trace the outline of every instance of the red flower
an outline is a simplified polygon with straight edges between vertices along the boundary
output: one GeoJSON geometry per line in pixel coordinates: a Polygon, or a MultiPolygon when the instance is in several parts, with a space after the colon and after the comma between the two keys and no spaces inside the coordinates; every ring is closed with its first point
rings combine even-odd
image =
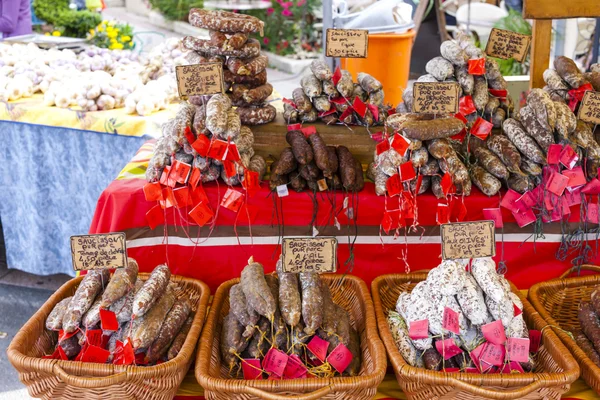
{"type": "Polygon", "coordinates": [[[263,39],[263,43],[266,45],[268,45],[270,41],[270,39],[266,37],[264,38],[263,39]]]}
{"type": "Polygon", "coordinates": [[[268,8],[267,11],[267,15],[269,16],[274,13],[275,9],[274,11],[274,8],[268,8]]]}
{"type": "Polygon", "coordinates": [[[280,13],[284,16],[289,17],[293,16],[293,14],[290,10],[286,8],[287,9],[285,9],[280,13]]]}

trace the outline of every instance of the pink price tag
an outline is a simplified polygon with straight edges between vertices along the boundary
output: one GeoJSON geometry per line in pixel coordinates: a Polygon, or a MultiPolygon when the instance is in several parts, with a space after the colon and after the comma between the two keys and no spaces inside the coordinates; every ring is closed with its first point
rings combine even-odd
{"type": "Polygon", "coordinates": [[[501,320],[497,320],[495,321],[481,326],[481,330],[485,339],[489,342],[494,344],[503,345],[506,341],[506,337],[504,327],[501,320]]]}
{"type": "Polygon", "coordinates": [[[458,335],[460,333],[459,322],[459,317],[458,313],[449,307],[445,307],[443,315],[443,329],[447,330],[454,333],[458,335]]]}
{"type": "Polygon", "coordinates": [[[510,361],[510,362],[504,365],[501,371],[501,373],[505,374],[518,373],[524,373],[523,369],[519,363],[515,361],[510,361]]]}
{"type": "Polygon", "coordinates": [[[508,354],[509,360],[513,361],[522,362],[527,362],[529,353],[530,344],[530,340],[526,338],[508,338],[506,348],[508,354]]]}
{"type": "Polygon", "coordinates": [[[567,191],[563,196],[566,202],[569,207],[581,204],[581,198],[582,188],[578,188],[571,191],[567,191]]]}
{"type": "Polygon", "coordinates": [[[515,204],[517,200],[521,197],[521,194],[511,189],[509,189],[504,195],[500,203],[500,206],[509,210],[513,212],[517,211],[518,213],[518,208],[515,204]]]}
{"type": "Polygon", "coordinates": [[[534,354],[538,351],[541,344],[541,337],[542,339],[541,331],[537,330],[529,330],[530,347],[529,351],[534,354]]]}
{"type": "Polygon", "coordinates": [[[308,370],[297,355],[290,355],[288,360],[284,373],[283,377],[289,379],[294,379],[301,378],[306,376],[308,370]]]}
{"type": "Polygon", "coordinates": [[[587,183],[585,175],[581,166],[577,166],[570,170],[566,170],[561,174],[568,178],[567,188],[576,188],[583,185],[587,183]]]}
{"type": "Polygon", "coordinates": [[[436,341],[435,344],[437,350],[443,357],[445,361],[452,357],[463,352],[456,344],[456,342],[451,338],[440,341],[436,341]]]}
{"type": "Polygon", "coordinates": [[[531,191],[526,191],[515,203],[515,204],[519,210],[524,210],[533,208],[536,204],[536,199],[534,195],[533,195],[531,191]]]}
{"type": "Polygon", "coordinates": [[[563,193],[566,188],[569,181],[569,178],[559,173],[554,172],[550,177],[546,184],[546,189],[550,192],[558,196],[562,196],[563,193]]]}
{"type": "Polygon", "coordinates": [[[314,336],[308,344],[307,347],[311,353],[317,357],[320,361],[325,362],[327,354],[327,350],[330,343],[324,340],[317,336],[314,336]]]}
{"type": "Polygon", "coordinates": [[[242,359],[242,367],[243,375],[245,380],[263,380],[262,374],[261,363],[260,359],[242,359]]]}
{"type": "Polygon", "coordinates": [[[598,224],[600,223],[599,218],[599,214],[598,205],[595,203],[589,203],[587,207],[586,221],[592,223],[598,224]]]}
{"type": "Polygon", "coordinates": [[[266,372],[273,374],[279,377],[283,376],[284,371],[288,360],[288,355],[281,351],[275,348],[271,348],[267,353],[263,361],[263,367],[266,372]]]}
{"type": "Polygon", "coordinates": [[[410,322],[409,331],[409,337],[414,340],[429,338],[428,325],[429,323],[427,319],[422,320],[410,322]]]}
{"type": "Polygon", "coordinates": [[[458,368],[445,368],[444,367],[443,372],[449,373],[453,373],[460,372],[460,369],[458,368]]]}
{"type": "Polygon", "coordinates": [[[220,204],[221,206],[230,210],[237,213],[239,210],[244,200],[242,192],[228,188],[224,195],[222,200],[220,204]]]}
{"type": "Polygon", "coordinates": [[[505,346],[488,342],[485,345],[479,357],[480,363],[484,363],[493,366],[503,366],[506,352],[505,346]]]}
{"type": "Polygon", "coordinates": [[[490,366],[487,368],[480,363],[480,356],[485,346],[485,343],[483,343],[469,353],[469,355],[471,359],[477,368],[479,372],[485,372],[486,369],[489,369],[490,366]]]}
{"type": "Polygon", "coordinates": [[[327,362],[335,368],[339,373],[343,373],[351,362],[353,357],[353,356],[349,349],[341,342],[329,355],[327,358],[327,362]]]}
{"type": "Polygon", "coordinates": [[[563,147],[562,145],[558,144],[551,144],[549,147],[547,156],[547,160],[548,164],[553,165],[558,165],[560,161],[560,157],[563,147]]]}
{"type": "Polygon", "coordinates": [[[522,314],[522,310],[514,303],[513,304],[513,313],[514,317],[516,317],[522,314]]]}
{"type": "Polygon", "coordinates": [[[536,221],[536,217],[533,211],[533,210],[530,209],[522,212],[512,212],[513,216],[515,220],[521,229],[522,228],[536,221]]]}
{"type": "Polygon", "coordinates": [[[470,373],[479,374],[480,372],[478,368],[470,367],[466,368],[465,368],[464,372],[466,373],[470,373]]]}
{"type": "Polygon", "coordinates": [[[566,168],[571,169],[573,168],[579,159],[579,158],[576,152],[569,145],[565,145],[560,155],[560,163],[564,165],[566,168]]]}
{"type": "Polygon", "coordinates": [[[583,187],[581,192],[585,194],[591,195],[595,195],[600,194],[600,181],[598,178],[594,178],[583,187]]]}
{"type": "Polygon", "coordinates": [[[500,208],[492,208],[490,209],[483,209],[483,216],[485,220],[490,220],[494,221],[495,227],[496,228],[502,228],[503,226],[502,212],[501,212],[500,208]]]}

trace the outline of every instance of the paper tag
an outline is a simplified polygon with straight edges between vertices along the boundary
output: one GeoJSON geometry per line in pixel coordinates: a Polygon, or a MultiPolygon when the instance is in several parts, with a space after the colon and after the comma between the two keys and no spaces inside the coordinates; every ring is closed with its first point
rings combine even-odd
{"type": "Polygon", "coordinates": [[[188,214],[198,225],[198,226],[202,227],[212,219],[214,215],[214,213],[208,205],[208,204],[204,202],[199,202],[188,214]]]}
{"type": "Polygon", "coordinates": [[[254,380],[258,379],[259,380],[263,379],[262,376],[262,372],[261,363],[260,359],[242,359],[242,366],[243,376],[245,380],[254,380]]]}
{"type": "Polygon", "coordinates": [[[326,57],[353,58],[366,58],[368,53],[368,30],[348,29],[333,29],[329,28],[326,32],[326,57]]]}
{"type": "Polygon", "coordinates": [[[445,224],[449,223],[450,219],[450,210],[448,205],[444,204],[438,203],[437,208],[436,219],[436,223],[439,225],[445,224]]]}
{"type": "Polygon", "coordinates": [[[575,188],[586,184],[587,183],[585,175],[581,166],[577,166],[570,170],[566,170],[561,173],[565,176],[568,178],[567,188],[575,188]]]}
{"type": "Polygon", "coordinates": [[[366,104],[366,106],[369,110],[373,116],[374,119],[377,123],[379,120],[379,110],[376,104],[366,104]]]}
{"type": "Polygon", "coordinates": [[[529,351],[534,354],[538,351],[541,344],[542,335],[540,330],[529,330],[530,347],[529,351]]]}
{"type": "Polygon", "coordinates": [[[300,123],[295,123],[297,124],[293,124],[287,125],[287,131],[301,130],[300,129],[302,128],[302,124],[300,123]]]}
{"type": "Polygon", "coordinates": [[[234,212],[238,212],[244,200],[242,192],[228,188],[224,195],[222,200],[220,204],[221,206],[230,210],[234,212]]]}
{"type": "Polygon", "coordinates": [[[199,155],[203,157],[207,157],[208,155],[209,150],[211,146],[211,141],[204,135],[200,134],[195,141],[191,146],[199,155]]]}
{"type": "Polygon", "coordinates": [[[319,273],[328,272],[336,272],[337,248],[337,239],[332,237],[321,237],[317,238],[283,238],[282,243],[282,266],[284,272],[315,272],[319,273]]]}
{"type": "Polygon", "coordinates": [[[85,331],[86,344],[102,347],[102,339],[103,333],[102,329],[90,329],[85,331]]]}
{"type": "Polygon", "coordinates": [[[400,176],[398,174],[394,174],[387,180],[386,185],[388,196],[392,197],[398,195],[402,192],[402,185],[400,180],[400,176]]]}
{"type": "Polygon", "coordinates": [[[516,205],[517,200],[521,197],[521,194],[511,189],[509,189],[504,195],[500,203],[500,206],[514,212],[518,212],[519,210],[517,206],[516,205]]]}
{"type": "Polygon", "coordinates": [[[526,191],[515,203],[515,204],[519,210],[525,210],[533,208],[536,205],[537,201],[535,197],[532,193],[531,191],[526,191]]]}
{"type": "Polygon", "coordinates": [[[209,206],[209,201],[208,197],[205,192],[202,185],[200,185],[191,191],[192,205],[196,205],[202,202],[209,206]]]}
{"type": "Polygon", "coordinates": [[[473,125],[470,130],[470,133],[475,136],[482,140],[486,140],[486,139],[492,131],[493,125],[491,122],[487,121],[480,117],[479,116],[473,125]]]}
{"type": "Polygon", "coordinates": [[[106,363],[110,355],[110,352],[101,348],[97,346],[89,345],[85,351],[81,359],[82,362],[86,362],[99,363],[101,364],[106,363]]]}
{"type": "Polygon", "coordinates": [[[554,194],[561,197],[569,181],[569,178],[561,174],[554,172],[550,177],[546,184],[546,188],[549,192],[554,194]]]}
{"type": "Polygon", "coordinates": [[[225,92],[223,78],[223,63],[219,62],[209,62],[192,65],[176,66],[175,70],[176,74],[179,97],[198,95],[207,95],[225,92]]]}
{"type": "Polygon", "coordinates": [[[474,364],[480,372],[484,372],[486,368],[485,367],[485,366],[481,364],[479,358],[484,347],[485,347],[485,343],[483,343],[477,347],[469,353],[469,355],[474,364]]]}
{"type": "Polygon", "coordinates": [[[248,193],[249,197],[253,197],[260,189],[259,176],[258,172],[246,169],[244,172],[244,177],[242,181],[242,185],[248,193]]]}
{"type": "Polygon", "coordinates": [[[581,198],[582,188],[577,188],[576,190],[570,191],[565,192],[563,197],[564,197],[569,207],[581,204],[581,198]]]}
{"type": "Polygon", "coordinates": [[[197,168],[192,168],[191,174],[188,182],[192,190],[196,188],[201,181],[201,173],[199,169],[197,168]]]}
{"type": "Polygon", "coordinates": [[[207,156],[214,159],[219,160],[225,160],[228,152],[228,143],[222,140],[212,140],[207,156]]]}
{"type": "Polygon", "coordinates": [[[452,357],[463,352],[456,344],[453,338],[449,338],[444,340],[439,340],[435,342],[435,346],[439,353],[443,356],[444,360],[447,360],[452,357]]]}
{"type": "Polygon", "coordinates": [[[529,353],[530,344],[530,340],[526,338],[508,338],[506,348],[508,354],[509,360],[513,361],[522,362],[527,362],[529,353]]]}
{"type": "Polygon", "coordinates": [[[164,222],[164,216],[163,209],[158,205],[157,205],[153,207],[146,213],[146,219],[151,230],[155,229],[158,225],[165,223],[164,222]]]}
{"type": "Polygon", "coordinates": [[[455,82],[415,82],[413,88],[413,112],[419,113],[438,114],[456,114],[459,110],[459,90],[460,86],[455,82]]]}
{"type": "Polygon", "coordinates": [[[409,337],[414,340],[429,338],[428,325],[429,323],[427,319],[423,320],[415,321],[410,322],[409,329],[409,337]]]}
{"type": "Polygon", "coordinates": [[[119,324],[116,317],[115,313],[107,309],[100,309],[100,314],[101,324],[102,330],[109,331],[117,331],[119,328],[119,324]]]}
{"type": "Polygon", "coordinates": [[[454,186],[452,181],[452,177],[450,173],[446,172],[442,178],[440,182],[441,187],[444,194],[446,196],[455,192],[454,186]]]}
{"type": "Polygon", "coordinates": [[[503,226],[502,212],[501,212],[500,208],[492,208],[488,209],[483,209],[483,215],[484,219],[493,221],[495,226],[495,228],[502,228],[503,226]]]}
{"type": "Polygon", "coordinates": [[[591,180],[582,188],[581,193],[592,195],[600,194],[600,181],[598,178],[594,178],[591,180]]]}
{"type": "Polygon", "coordinates": [[[460,98],[459,103],[459,112],[464,116],[471,114],[477,111],[472,98],[469,94],[460,98]]]}
{"type": "Polygon", "coordinates": [[[488,56],[504,59],[508,59],[513,58],[517,61],[522,63],[525,59],[527,55],[531,41],[531,36],[496,28],[492,28],[486,47],[485,52],[488,56]]]}
{"type": "Polygon", "coordinates": [[[383,138],[385,139],[376,145],[376,149],[377,155],[379,155],[384,152],[390,149],[390,145],[389,141],[385,138],[383,138]]]}
{"type": "Polygon", "coordinates": [[[271,348],[266,354],[263,362],[263,366],[264,370],[268,373],[274,374],[280,377],[283,376],[284,371],[288,360],[288,355],[281,351],[275,348],[271,348]]]}
{"type": "Polygon", "coordinates": [[[579,158],[576,152],[569,145],[565,145],[560,155],[560,163],[564,165],[566,168],[571,169],[573,168],[579,159],[579,158]]]}
{"type": "Polygon", "coordinates": [[[411,143],[409,139],[405,137],[400,134],[396,133],[393,137],[392,140],[391,147],[403,157],[405,156],[408,150],[411,143]]]}
{"type": "Polygon", "coordinates": [[[458,313],[449,307],[445,307],[443,314],[443,329],[454,333],[458,335],[460,331],[459,324],[459,317],[458,313]]]}
{"type": "Polygon", "coordinates": [[[287,364],[282,377],[289,379],[296,379],[301,378],[306,375],[307,371],[308,371],[306,367],[297,355],[294,354],[289,356],[287,364]]]}
{"type": "Polygon", "coordinates": [[[186,184],[191,172],[192,166],[188,164],[175,160],[172,165],[172,173],[174,173],[174,178],[176,182],[182,184],[186,184]]]}
{"type": "Polygon", "coordinates": [[[352,107],[355,111],[362,118],[364,118],[367,110],[367,107],[365,103],[357,96],[356,98],[355,96],[353,103],[352,102],[352,107]]]}
{"type": "Polygon", "coordinates": [[[146,201],[154,201],[163,200],[161,184],[158,182],[149,182],[143,186],[143,190],[146,201]]]}
{"type": "MultiPolygon", "coordinates": [[[[338,83],[341,78],[342,75],[341,70],[339,65],[335,70],[332,76],[332,81],[335,86],[337,86],[338,83]]],[[[345,99],[340,96],[340,99],[344,101],[345,103],[345,99]]]]}
{"type": "Polygon", "coordinates": [[[291,106],[295,109],[297,109],[298,108],[296,104],[291,100],[284,97],[282,100],[283,103],[291,106]]]}
{"type": "Polygon", "coordinates": [[[506,340],[505,330],[501,320],[497,320],[495,321],[481,326],[481,330],[485,339],[489,342],[496,344],[501,345],[505,344],[506,340]]]}
{"type": "Polygon", "coordinates": [[[595,125],[600,123],[600,93],[593,91],[586,91],[583,97],[578,113],[578,118],[586,122],[589,122],[595,125]]]}
{"type": "Polygon", "coordinates": [[[511,361],[508,363],[503,365],[503,366],[500,372],[504,374],[510,374],[515,372],[520,373],[524,373],[523,369],[519,363],[515,361],[511,361]]]}
{"type": "Polygon", "coordinates": [[[134,363],[136,359],[132,345],[130,340],[126,340],[124,344],[123,342],[117,340],[116,351],[115,349],[113,360],[113,364],[118,365],[130,365],[134,363]]]}
{"type": "Polygon", "coordinates": [[[310,126],[302,128],[300,130],[304,135],[307,138],[312,135],[317,133],[315,126],[310,126]]]}
{"type": "Polygon", "coordinates": [[[513,313],[514,317],[516,317],[522,314],[522,310],[514,303],[513,304],[513,313]]]}
{"type": "Polygon", "coordinates": [[[321,361],[325,362],[327,354],[327,350],[330,343],[324,340],[317,336],[314,336],[311,340],[307,345],[308,350],[316,357],[321,361]]]}
{"type": "Polygon", "coordinates": [[[61,342],[66,340],[72,337],[77,334],[80,330],[78,327],[77,329],[72,332],[68,333],[61,329],[59,331],[58,338],[58,342],[61,342]]]}
{"type": "Polygon", "coordinates": [[[408,162],[401,164],[399,169],[401,181],[404,182],[412,180],[416,178],[416,173],[412,164],[412,162],[408,161],[408,162]]]}
{"type": "Polygon", "coordinates": [[[598,224],[600,223],[598,205],[595,203],[589,203],[587,208],[586,221],[589,222],[593,223],[598,224]]]}
{"type": "Polygon", "coordinates": [[[349,349],[341,342],[329,355],[327,358],[327,362],[337,370],[340,374],[343,373],[350,364],[353,358],[353,356],[349,349]]]}
{"type": "Polygon", "coordinates": [[[513,216],[520,228],[522,228],[536,221],[536,217],[533,211],[534,210],[528,209],[530,210],[526,210],[517,212],[514,211],[512,212],[513,216]]]}
{"type": "Polygon", "coordinates": [[[499,99],[500,99],[501,102],[506,102],[506,100],[508,96],[508,91],[504,89],[488,89],[489,94],[499,99]]]}
{"type": "Polygon", "coordinates": [[[492,366],[502,366],[504,362],[505,356],[505,346],[496,344],[490,342],[486,342],[484,347],[479,356],[480,363],[485,363],[492,366]]]}
{"type": "Polygon", "coordinates": [[[494,221],[478,221],[474,222],[466,222],[445,224],[441,226],[442,260],[455,259],[465,259],[485,257],[492,257],[496,254],[494,221]]]}
{"type": "Polygon", "coordinates": [[[551,144],[549,147],[547,155],[547,163],[550,165],[555,165],[559,164],[560,160],[560,155],[562,151],[563,146],[559,144],[551,144]]]}
{"type": "Polygon", "coordinates": [[[230,161],[231,162],[239,162],[241,159],[237,146],[235,143],[229,143],[228,145],[228,149],[226,155],[226,160],[230,161]]]}
{"type": "Polygon", "coordinates": [[[328,188],[327,183],[325,179],[322,179],[317,181],[317,184],[319,191],[326,191],[328,188]]]}
{"type": "Polygon", "coordinates": [[[183,186],[173,190],[173,195],[175,202],[175,206],[178,208],[187,207],[185,206],[191,205],[192,200],[191,197],[189,189],[187,186],[183,186]]]}
{"type": "Polygon", "coordinates": [[[125,233],[120,232],[118,233],[113,233],[86,235],[74,235],[70,237],[71,245],[71,252],[74,271],[100,269],[111,269],[125,267],[127,264],[126,239],[125,233]]]}
{"type": "Polygon", "coordinates": [[[276,187],[278,197],[284,197],[289,195],[289,192],[286,184],[284,184],[276,187]]]}
{"type": "Polygon", "coordinates": [[[471,75],[484,75],[486,70],[485,67],[485,58],[479,58],[477,59],[472,59],[468,60],[468,73],[471,75]]]}
{"type": "Polygon", "coordinates": [[[224,160],[222,161],[223,165],[223,168],[225,172],[226,177],[230,178],[237,175],[237,169],[234,163],[228,160],[224,160]]]}

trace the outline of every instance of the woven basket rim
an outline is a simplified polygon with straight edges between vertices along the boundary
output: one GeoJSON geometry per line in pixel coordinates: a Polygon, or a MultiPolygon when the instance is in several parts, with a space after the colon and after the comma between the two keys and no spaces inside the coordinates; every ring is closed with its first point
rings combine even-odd
{"type": "Polygon", "coordinates": [[[596,286],[600,284],[600,275],[588,275],[584,276],[567,278],[561,278],[535,284],[529,290],[528,297],[535,309],[553,331],[562,341],[568,349],[582,369],[592,374],[595,381],[588,382],[588,378],[592,378],[582,373],[583,378],[592,387],[597,387],[600,382],[600,367],[598,367],[572,338],[559,328],[560,324],[548,313],[543,305],[540,292],[543,290],[562,290],[586,286],[596,286]]]}
{"type": "MultiPolygon", "coordinates": [[[[209,373],[213,343],[215,332],[214,327],[219,323],[218,319],[224,299],[228,295],[230,287],[240,282],[240,278],[231,279],[221,284],[215,293],[210,311],[198,346],[195,369],[195,374],[198,381],[205,390],[222,390],[227,385],[227,392],[246,393],[244,387],[251,387],[268,392],[303,391],[313,391],[326,387],[330,387],[332,392],[336,391],[354,389],[358,387],[377,387],[382,381],[385,375],[387,367],[387,359],[384,346],[378,334],[375,315],[369,291],[364,281],[353,275],[344,275],[344,279],[350,280],[358,289],[358,293],[365,307],[365,329],[367,333],[371,350],[374,368],[372,372],[362,375],[350,377],[316,378],[284,380],[248,380],[229,378],[213,377],[209,373]]],[[[321,274],[321,278],[328,281],[341,279],[342,274],[321,274]]]]}
{"type": "MultiPolygon", "coordinates": [[[[140,378],[160,377],[165,374],[172,374],[189,362],[194,354],[195,348],[203,326],[210,296],[210,288],[203,282],[196,279],[183,277],[178,275],[172,275],[170,281],[177,283],[184,283],[194,285],[200,293],[192,326],[180,351],[176,357],[163,363],[152,366],[119,365],[94,363],[78,361],[49,359],[25,355],[22,348],[25,342],[25,338],[29,330],[39,338],[44,331],[46,318],[58,302],[68,296],[71,290],[78,285],[84,276],[75,277],[62,285],[19,330],[7,348],[8,359],[18,371],[41,371],[49,373],[55,373],[54,366],[58,366],[68,373],[75,374],[79,371],[85,371],[84,378],[93,378],[106,377],[125,372],[127,376],[126,380],[140,378]]],[[[146,280],[151,273],[138,273],[138,279],[146,280]]]]}
{"type": "MultiPolygon", "coordinates": [[[[512,388],[540,381],[546,386],[552,386],[569,384],[575,381],[579,376],[580,371],[577,363],[555,334],[548,329],[543,330],[543,336],[554,346],[558,347],[563,357],[554,360],[566,372],[558,373],[545,373],[495,374],[486,375],[482,374],[454,373],[450,374],[440,371],[431,371],[409,365],[401,355],[392,337],[384,312],[379,290],[384,284],[386,280],[394,280],[401,284],[412,282],[416,283],[426,278],[428,273],[418,272],[406,274],[388,274],[377,277],[372,283],[372,293],[380,335],[385,346],[392,365],[397,375],[401,375],[410,380],[418,380],[436,385],[452,386],[454,382],[459,381],[470,386],[480,387],[484,386],[512,388]]],[[[523,313],[534,318],[534,329],[541,330],[547,325],[516,287],[511,283],[512,290],[518,295],[524,306],[523,313]]]]}

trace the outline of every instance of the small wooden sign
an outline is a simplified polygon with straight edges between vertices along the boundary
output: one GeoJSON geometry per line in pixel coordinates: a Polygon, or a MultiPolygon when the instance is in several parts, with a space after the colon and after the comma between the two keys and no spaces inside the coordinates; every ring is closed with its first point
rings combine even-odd
{"type": "Polygon", "coordinates": [[[493,28],[491,31],[485,50],[488,56],[504,59],[508,59],[512,58],[522,63],[525,59],[529,50],[531,40],[531,36],[510,31],[493,28]]]}
{"type": "Polygon", "coordinates": [[[366,58],[368,53],[368,30],[348,29],[333,29],[329,28],[326,33],[326,56],[330,57],[353,58],[366,58]]]}
{"type": "Polygon", "coordinates": [[[284,272],[291,272],[295,273],[302,272],[315,272],[319,273],[330,272],[335,272],[337,268],[337,239],[332,237],[321,237],[317,238],[283,238],[282,253],[284,272]]]}
{"type": "Polygon", "coordinates": [[[456,114],[459,110],[459,85],[455,82],[440,82],[436,83],[422,82],[415,82],[413,88],[413,112],[419,113],[440,114],[456,114]]]}
{"type": "Polygon", "coordinates": [[[578,113],[578,118],[586,122],[589,122],[593,124],[600,124],[600,92],[590,91],[586,91],[582,100],[578,113]]]}
{"type": "Polygon", "coordinates": [[[495,227],[493,221],[479,221],[475,222],[450,223],[441,225],[442,259],[465,259],[485,257],[492,257],[496,255],[495,227]]]}
{"type": "Polygon", "coordinates": [[[123,267],[127,266],[126,237],[124,232],[115,233],[86,235],[79,235],[71,236],[71,247],[73,267],[76,271],[83,270],[104,269],[106,268],[111,269],[123,267]]]}
{"type": "Polygon", "coordinates": [[[224,92],[223,65],[219,62],[213,62],[209,63],[205,63],[192,65],[176,66],[176,75],[179,95],[180,97],[196,95],[209,95],[224,92]]]}

